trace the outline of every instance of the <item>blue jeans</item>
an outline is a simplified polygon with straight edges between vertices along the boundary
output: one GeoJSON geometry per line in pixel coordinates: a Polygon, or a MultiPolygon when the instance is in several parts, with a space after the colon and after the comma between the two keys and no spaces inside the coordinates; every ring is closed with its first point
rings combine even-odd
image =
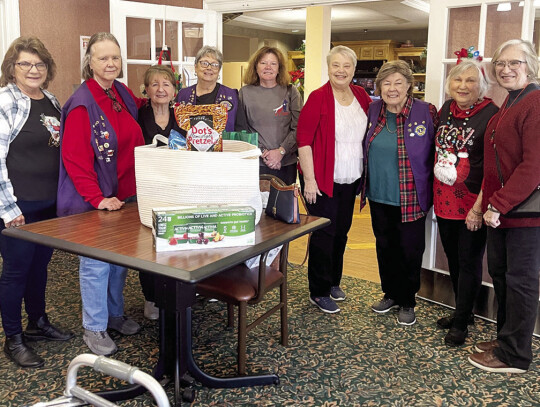
{"type": "Polygon", "coordinates": [[[83,310],[83,327],[88,330],[93,331],[106,331],[109,317],[116,317],[123,316],[124,310],[124,302],[123,291],[127,274],[127,268],[107,263],[102,261],[80,256],[79,276],[83,310]]]}
{"type": "MultiPolygon", "coordinates": [[[[47,268],[52,255],[53,249],[37,244],[18,239],[0,235],[0,252],[3,260],[2,273],[0,277],[0,307],[2,323],[5,334],[8,337],[22,333],[22,304],[24,299],[24,306],[29,320],[36,321],[41,317],[46,315],[45,310],[45,294],[47,278],[47,268]]],[[[31,223],[56,217],[56,203],[54,199],[45,201],[18,201],[17,203],[25,218],[25,223],[31,223]]],[[[0,231],[5,228],[4,222],[0,219],[0,231]]]]}

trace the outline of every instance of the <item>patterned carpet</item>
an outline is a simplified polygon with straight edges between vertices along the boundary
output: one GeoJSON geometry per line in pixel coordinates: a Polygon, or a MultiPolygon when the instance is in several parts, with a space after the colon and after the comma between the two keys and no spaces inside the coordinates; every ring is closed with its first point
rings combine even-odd
{"type": "MultiPolygon", "coordinates": [[[[289,311],[290,347],[284,348],[279,343],[279,325],[277,316],[256,328],[248,337],[248,373],[276,372],[280,377],[280,385],[237,389],[208,389],[197,386],[198,394],[193,406],[485,406],[540,406],[540,339],[534,338],[535,359],[528,373],[520,375],[486,373],[467,363],[467,355],[472,352],[473,341],[490,339],[495,330],[495,325],[477,318],[465,346],[455,349],[444,346],[443,339],[445,332],[436,328],[435,320],[447,312],[443,307],[423,301],[417,307],[418,323],[411,327],[400,327],[396,321],[396,314],[378,315],[370,311],[369,305],[380,296],[380,286],[362,280],[345,277],[342,286],[348,294],[341,313],[334,315],[323,314],[307,301],[307,278],[305,269],[290,270],[289,285],[289,311]]],[[[82,340],[79,291],[77,275],[78,259],[73,256],[57,251],[51,264],[48,288],[48,312],[51,320],[76,332],[76,337],[67,343],[36,342],[35,349],[47,361],[43,369],[19,369],[0,351],[0,406],[22,406],[62,396],[67,365],[77,355],[88,351],[82,340]]],[[[194,354],[199,365],[212,375],[234,375],[236,357],[234,332],[226,328],[226,308],[222,303],[199,300],[194,308],[194,354]]],[[[113,357],[149,372],[157,359],[157,323],[145,320],[142,314],[143,300],[136,273],[130,271],[126,291],[126,312],[142,324],[143,332],[132,337],[114,336],[120,351],[113,357]]],[[[79,370],[79,385],[92,391],[118,387],[120,381],[101,376],[88,368],[79,370]]],[[[152,406],[151,396],[145,395],[134,400],[119,403],[124,406],[152,406]]],[[[172,398],[172,387],[167,387],[167,392],[172,398]]]]}

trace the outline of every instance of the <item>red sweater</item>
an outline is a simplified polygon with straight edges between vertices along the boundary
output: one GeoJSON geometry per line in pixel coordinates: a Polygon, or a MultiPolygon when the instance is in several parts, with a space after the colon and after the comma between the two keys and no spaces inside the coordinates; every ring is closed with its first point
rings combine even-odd
{"type": "MultiPolygon", "coordinates": [[[[331,197],[333,196],[333,183],[335,156],[335,102],[330,82],[327,83],[311,93],[299,116],[296,135],[298,147],[311,146],[313,155],[314,174],[319,190],[331,197]]],[[[367,94],[362,87],[350,84],[350,88],[367,116],[368,107],[371,102],[371,98],[367,94]]],[[[364,134],[365,129],[361,130],[364,134]]]]}
{"type": "MultiPolygon", "coordinates": [[[[70,112],[66,120],[62,145],[62,156],[65,167],[78,193],[89,203],[96,208],[104,198],[99,186],[94,167],[95,154],[90,142],[91,138],[91,128],[87,111],[83,106],[79,106],[70,112]]],[[[121,98],[114,87],[113,88],[116,98],[124,108],[118,113],[113,108],[113,104],[101,87],[95,80],[91,79],[86,82],[89,89],[98,104],[111,124],[117,136],[118,142],[117,168],[118,184],[118,190],[117,199],[123,200],[136,194],[135,172],[134,165],[134,148],[144,144],[141,128],[125,107],[121,98]]],[[[144,105],[146,100],[137,98],[130,92],[137,103],[137,107],[144,105]]]]}
{"type": "Polygon", "coordinates": [[[507,218],[503,215],[526,199],[540,183],[540,138],[538,133],[540,128],[540,91],[536,90],[528,94],[506,111],[503,118],[499,121],[503,108],[492,118],[485,132],[484,145],[484,173],[483,196],[483,211],[487,210],[488,202],[501,212],[501,228],[520,227],[540,227],[540,218],[507,218]],[[494,129],[496,129],[494,138],[505,184],[502,189],[498,176],[494,150],[491,138],[494,129]]]}

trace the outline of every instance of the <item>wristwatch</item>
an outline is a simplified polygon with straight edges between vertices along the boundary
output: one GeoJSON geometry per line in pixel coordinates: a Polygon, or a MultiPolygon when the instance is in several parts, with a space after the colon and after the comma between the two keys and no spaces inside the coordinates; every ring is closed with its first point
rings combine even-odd
{"type": "Polygon", "coordinates": [[[281,155],[285,155],[286,152],[284,148],[280,146],[279,148],[278,148],[281,155]]]}
{"type": "Polygon", "coordinates": [[[487,209],[495,213],[500,213],[500,211],[495,208],[490,204],[489,203],[487,209]]]}

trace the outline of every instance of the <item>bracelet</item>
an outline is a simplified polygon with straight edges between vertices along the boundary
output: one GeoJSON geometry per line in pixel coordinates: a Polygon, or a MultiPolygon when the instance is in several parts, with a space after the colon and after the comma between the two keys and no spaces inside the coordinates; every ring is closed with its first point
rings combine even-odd
{"type": "Polygon", "coordinates": [[[495,208],[490,204],[488,204],[488,210],[489,210],[495,213],[500,213],[500,211],[495,208]]]}
{"type": "Polygon", "coordinates": [[[483,214],[482,212],[478,212],[476,211],[472,208],[471,207],[471,211],[474,215],[478,216],[482,216],[483,214]]]}

